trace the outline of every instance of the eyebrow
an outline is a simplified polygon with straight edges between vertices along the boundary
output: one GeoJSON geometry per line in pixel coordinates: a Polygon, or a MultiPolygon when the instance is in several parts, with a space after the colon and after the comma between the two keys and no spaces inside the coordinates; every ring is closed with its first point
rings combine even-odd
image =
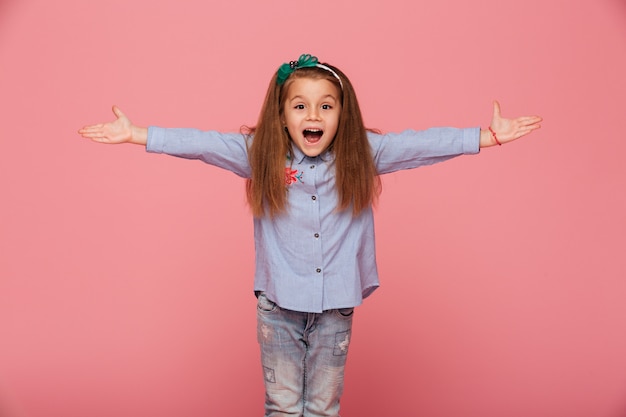
{"type": "MultiPolygon", "coordinates": [[[[322,97],[321,98],[322,101],[328,98],[330,98],[336,101],[338,100],[335,96],[331,94],[328,94],[322,97]]],[[[297,95],[293,97],[288,99],[290,102],[295,100],[298,99],[304,99],[304,97],[300,95],[297,95]]]]}

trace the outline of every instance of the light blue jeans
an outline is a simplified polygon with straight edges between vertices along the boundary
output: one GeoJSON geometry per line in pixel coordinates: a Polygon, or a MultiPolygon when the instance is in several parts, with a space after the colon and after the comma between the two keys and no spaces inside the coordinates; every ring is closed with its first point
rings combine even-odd
{"type": "Polygon", "coordinates": [[[328,310],[321,313],[304,313],[282,309],[262,293],[258,296],[257,313],[257,330],[266,392],[265,409],[265,417],[283,417],[287,416],[306,417],[339,417],[339,401],[343,391],[344,371],[351,335],[353,309],[328,310]]]}

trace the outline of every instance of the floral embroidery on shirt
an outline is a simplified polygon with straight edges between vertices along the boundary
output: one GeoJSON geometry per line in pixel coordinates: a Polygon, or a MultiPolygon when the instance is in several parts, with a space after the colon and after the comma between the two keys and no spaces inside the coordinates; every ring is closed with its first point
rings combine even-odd
{"type": "Polygon", "coordinates": [[[286,185],[290,185],[299,181],[302,182],[302,173],[298,174],[298,170],[295,170],[290,167],[286,167],[285,170],[285,175],[286,185]]]}

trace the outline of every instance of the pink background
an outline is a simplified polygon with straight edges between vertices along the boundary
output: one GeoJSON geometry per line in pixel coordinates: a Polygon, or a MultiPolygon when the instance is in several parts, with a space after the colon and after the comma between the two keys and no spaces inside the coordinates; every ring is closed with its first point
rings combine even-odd
{"type": "Polygon", "coordinates": [[[252,230],[241,178],[203,164],[144,153],[140,147],[99,145],[80,138],[75,131],[83,125],[111,119],[110,105],[117,104],[139,125],[183,126],[234,131],[244,124],[254,124],[270,77],[280,64],[306,51],[342,68],[355,83],[367,125],[387,131],[443,125],[486,126],[491,117],[491,100],[500,99],[505,117],[539,113],[545,120],[542,129],[522,141],[436,166],[384,177],[384,191],[377,213],[377,241],[383,286],[357,312],[343,404],[343,416],[498,417],[622,417],[626,415],[626,199],[625,194],[626,2],[615,0],[476,0],[363,2],[359,0],[273,1],[127,0],[0,0],[0,417],[261,416],[263,392],[255,329],[255,300],[252,294],[253,253],[252,230]]]}

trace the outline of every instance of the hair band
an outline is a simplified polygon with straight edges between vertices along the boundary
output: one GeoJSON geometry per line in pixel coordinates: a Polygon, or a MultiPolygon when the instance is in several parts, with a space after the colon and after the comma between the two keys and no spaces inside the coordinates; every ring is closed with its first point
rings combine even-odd
{"type": "Polygon", "coordinates": [[[327,66],[323,64],[317,63],[316,66],[320,68],[324,69],[329,72],[338,80],[342,90],[343,90],[343,84],[341,79],[337,73],[334,70],[327,66]]]}
{"type": "Polygon", "coordinates": [[[290,61],[289,63],[285,63],[280,66],[277,72],[277,84],[282,85],[291,74],[297,69],[309,67],[317,67],[325,70],[329,72],[338,80],[343,91],[343,84],[341,79],[335,71],[329,67],[318,62],[318,58],[309,54],[302,54],[297,61],[290,61]]]}

